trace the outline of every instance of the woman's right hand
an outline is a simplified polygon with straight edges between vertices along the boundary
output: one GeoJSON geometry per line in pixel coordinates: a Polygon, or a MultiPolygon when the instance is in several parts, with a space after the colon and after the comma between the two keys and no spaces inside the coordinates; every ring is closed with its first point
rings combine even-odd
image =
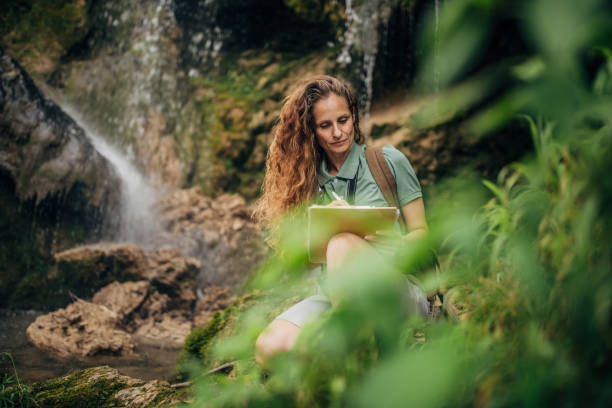
{"type": "Polygon", "coordinates": [[[330,207],[339,207],[350,206],[350,205],[347,201],[343,200],[335,200],[325,206],[330,207]]]}

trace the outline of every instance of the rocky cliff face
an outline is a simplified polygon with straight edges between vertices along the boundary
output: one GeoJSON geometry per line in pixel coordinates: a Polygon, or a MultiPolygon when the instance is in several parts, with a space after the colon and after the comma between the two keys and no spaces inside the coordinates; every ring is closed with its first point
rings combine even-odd
{"type": "Polygon", "coordinates": [[[4,302],[33,290],[30,286],[45,273],[46,264],[53,252],[72,246],[77,242],[90,241],[112,232],[117,221],[120,183],[107,159],[97,153],[81,128],[53,102],[45,98],[20,65],[0,49],[0,172],[1,186],[0,205],[2,209],[0,247],[1,276],[0,297],[4,302]]]}

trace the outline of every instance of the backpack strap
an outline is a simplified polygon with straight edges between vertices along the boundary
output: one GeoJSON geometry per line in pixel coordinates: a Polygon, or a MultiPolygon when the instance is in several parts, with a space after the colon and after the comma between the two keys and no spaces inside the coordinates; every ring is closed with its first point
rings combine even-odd
{"type": "Polygon", "coordinates": [[[400,213],[400,217],[399,218],[402,230],[405,234],[407,230],[406,222],[402,213],[397,192],[397,184],[382,151],[382,147],[373,147],[365,149],[366,160],[371,173],[379,188],[388,203],[399,209],[400,213]]]}

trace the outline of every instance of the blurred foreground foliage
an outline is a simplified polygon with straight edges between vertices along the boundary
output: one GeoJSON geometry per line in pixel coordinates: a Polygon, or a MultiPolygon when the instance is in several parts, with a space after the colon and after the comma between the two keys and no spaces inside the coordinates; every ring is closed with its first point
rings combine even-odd
{"type": "MultiPolygon", "coordinates": [[[[355,258],[344,272],[329,281],[330,288],[347,301],[304,329],[294,350],[271,361],[266,375],[253,363],[254,340],[274,315],[286,306],[281,301],[314,288],[313,278],[304,274],[303,225],[294,220],[283,234],[282,248],[250,283],[262,292],[254,306],[246,309],[206,350],[207,369],[224,362],[237,361],[231,375],[204,375],[205,370],[194,368],[191,376],[196,379],[193,406],[313,407],[318,406],[396,407],[471,406],[610,406],[612,402],[612,275],[610,271],[612,252],[612,145],[611,47],[608,6],[598,1],[543,0],[510,2],[499,0],[448,0],[440,12],[435,69],[444,68],[437,79],[443,88],[461,76],[461,56],[475,55],[487,34],[488,19],[505,12],[519,17],[522,31],[537,51],[512,66],[513,85],[467,123],[478,135],[491,132],[512,119],[527,121],[533,138],[534,154],[504,169],[495,182],[469,177],[445,181],[428,203],[431,231],[425,242],[417,242],[396,259],[407,268],[433,245],[439,249],[443,268],[419,275],[428,291],[442,290],[450,318],[427,321],[403,316],[396,277],[387,265],[374,265],[371,259],[355,258]],[[475,24],[467,16],[476,9],[484,24],[475,24]]],[[[444,101],[434,101],[439,106],[421,112],[422,118],[445,109],[444,101]]],[[[459,95],[450,101],[460,108],[462,99],[459,95]]]]}

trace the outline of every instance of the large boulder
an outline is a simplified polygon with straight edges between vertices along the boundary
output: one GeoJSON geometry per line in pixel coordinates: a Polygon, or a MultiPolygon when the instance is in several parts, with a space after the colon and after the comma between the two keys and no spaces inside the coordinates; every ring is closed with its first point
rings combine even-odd
{"type": "Polygon", "coordinates": [[[61,302],[51,291],[58,288],[44,287],[40,289],[39,284],[46,274],[52,253],[73,246],[78,242],[98,240],[101,236],[110,236],[114,230],[114,223],[119,222],[120,182],[111,164],[96,151],[83,130],[53,102],[44,96],[21,66],[0,48],[0,263],[0,304],[6,303],[41,306],[61,302]]]}
{"type": "Polygon", "coordinates": [[[128,243],[100,243],[89,245],[83,245],[54,254],[55,265],[51,279],[62,281],[65,287],[69,288],[80,297],[90,297],[100,288],[114,281],[124,281],[145,279],[148,265],[144,252],[141,247],[128,243]]]}
{"type": "MultiPolygon", "coordinates": [[[[85,288],[86,295],[100,288],[93,296],[91,303],[79,299],[68,307],[38,318],[27,330],[28,337],[35,346],[62,356],[68,355],[81,357],[104,353],[131,354],[136,344],[143,344],[167,348],[180,348],[185,338],[193,328],[193,310],[196,299],[196,277],[201,264],[193,258],[183,257],[177,249],[165,248],[154,250],[145,250],[133,244],[103,244],[78,247],[56,254],[57,267],[53,278],[64,281],[72,278],[72,286],[85,288]],[[99,330],[103,330],[107,335],[100,336],[99,330]],[[105,282],[109,282],[106,286],[99,288],[105,282]]],[[[219,309],[219,303],[212,300],[198,307],[198,312],[205,313],[210,309],[219,309]]],[[[230,296],[219,288],[225,296],[230,296]]],[[[200,315],[198,322],[203,321],[200,315]]]]}
{"type": "Polygon", "coordinates": [[[62,377],[31,385],[31,394],[35,402],[32,406],[41,406],[52,408],[69,407],[127,407],[131,408],[148,407],[152,408],[173,406],[181,402],[181,395],[166,382],[155,380],[146,382],[138,379],[122,375],[115,369],[105,366],[101,366],[78,371],[62,377]]]}
{"type": "Polygon", "coordinates": [[[195,296],[193,289],[190,290],[191,296],[191,302],[177,300],[165,293],[160,293],[150,281],[140,281],[136,282],[111,283],[95,294],[91,301],[107,308],[118,315],[118,328],[132,335],[137,343],[166,348],[180,348],[185,338],[193,328],[191,316],[191,311],[195,296]]]}
{"type": "Polygon", "coordinates": [[[84,301],[78,300],[67,307],[46,315],[40,316],[25,330],[29,340],[38,348],[49,351],[62,357],[67,357],[71,356],[84,357],[100,354],[129,355],[133,352],[135,344],[131,336],[127,333],[117,328],[118,318],[117,314],[104,306],[84,301]]]}
{"type": "Polygon", "coordinates": [[[151,284],[147,281],[141,281],[120,283],[115,281],[103,288],[94,295],[92,302],[103,306],[115,313],[121,322],[127,322],[135,311],[144,304],[152,289],[151,284]]]}
{"type": "Polygon", "coordinates": [[[96,291],[114,281],[124,282],[129,281],[145,280],[149,281],[162,292],[172,296],[173,302],[182,304],[187,307],[195,300],[194,290],[196,276],[201,266],[195,258],[183,256],[176,248],[163,248],[155,250],[144,250],[139,246],[129,243],[98,243],[89,245],[84,245],[57,253],[54,257],[56,264],[51,279],[63,282],[65,286],[70,287],[78,296],[87,297],[93,296],[96,291]]]}
{"type": "Polygon", "coordinates": [[[0,49],[0,127],[2,134],[2,142],[0,146],[0,168],[3,176],[11,180],[17,196],[20,201],[32,199],[38,204],[51,197],[66,197],[77,185],[81,190],[83,204],[98,208],[110,205],[117,200],[119,180],[110,163],[96,151],[83,130],[52,101],[46,98],[18,63],[0,49]]]}

